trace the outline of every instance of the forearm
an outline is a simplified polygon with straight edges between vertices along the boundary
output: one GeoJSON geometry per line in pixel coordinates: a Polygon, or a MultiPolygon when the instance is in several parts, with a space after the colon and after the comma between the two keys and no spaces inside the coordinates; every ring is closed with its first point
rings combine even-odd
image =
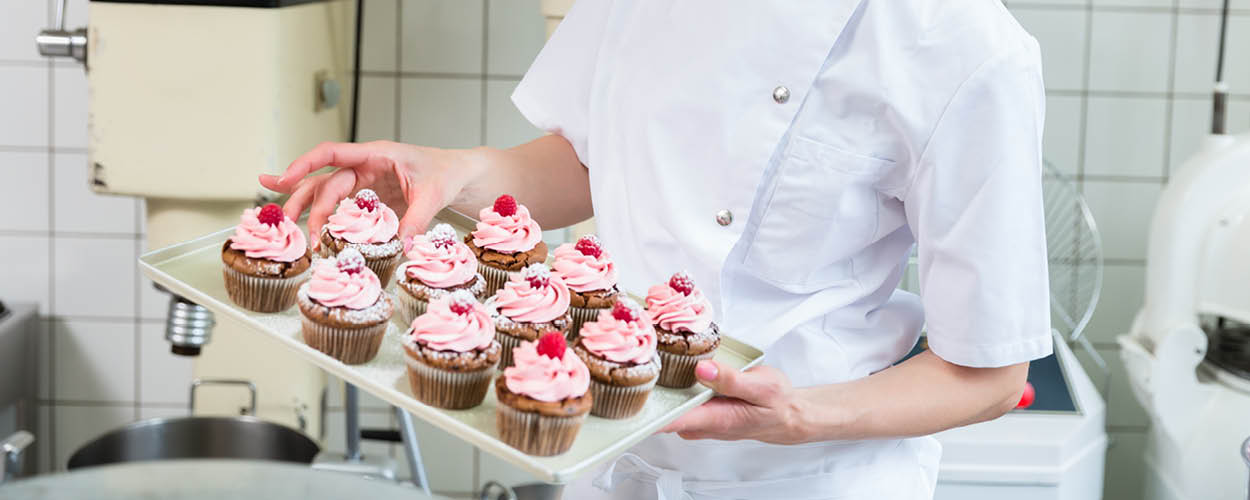
{"type": "Polygon", "coordinates": [[[465,151],[470,157],[469,178],[450,206],[456,210],[474,216],[482,207],[490,205],[501,194],[510,194],[528,207],[532,216],[546,229],[560,228],[585,220],[593,215],[587,169],[581,164],[572,147],[565,139],[557,135],[548,135],[525,144],[507,149],[483,147],[465,151]]]}
{"type": "Polygon", "coordinates": [[[947,362],[930,351],[925,351],[907,361],[860,380],[844,383],[798,389],[800,432],[810,441],[888,438],[926,435],[952,428],[997,418],[1014,407],[1019,400],[1027,375],[1028,363],[999,368],[969,368],[947,362]]]}

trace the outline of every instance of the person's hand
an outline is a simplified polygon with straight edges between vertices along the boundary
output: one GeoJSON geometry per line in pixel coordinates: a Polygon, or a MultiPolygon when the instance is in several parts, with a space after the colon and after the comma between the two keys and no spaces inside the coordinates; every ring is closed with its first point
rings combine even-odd
{"type": "Polygon", "coordinates": [[[281,176],[261,175],[258,180],[267,189],[291,195],[283,208],[287,216],[297,219],[306,208],[310,211],[308,226],[310,236],[314,241],[338,202],[365,187],[374,190],[382,201],[401,215],[399,235],[404,242],[413,235],[423,231],[439,210],[450,204],[480,170],[471,150],[446,150],[416,146],[386,141],[365,143],[324,143],[295,159],[281,176]],[[326,166],[336,167],[333,171],[318,176],[309,174],[326,166]]]}
{"type": "Polygon", "coordinates": [[[795,444],[808,441],[802,424],[803,400],[784,374],[772,367],[758,367],[742,372],[720,365],[714,361],[706,360],[696,364],[695,374],[700,382],[716,391],[717,396],[674,421],[659,432],[676,433],[684,439],[755,440],[777,444],[795,444]]]}

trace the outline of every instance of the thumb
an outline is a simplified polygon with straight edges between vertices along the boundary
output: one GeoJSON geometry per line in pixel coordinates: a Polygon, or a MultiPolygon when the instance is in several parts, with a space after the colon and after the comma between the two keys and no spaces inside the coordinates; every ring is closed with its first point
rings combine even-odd
{"type": "Polygon", "coordinates": [[[758,368],[741,372],[712,360],[703,360],[696,365],[695,374],[700,383],[712,389],[720,395],[740,399],[758,406],[768,406],[770,402],[784,391],[784,376],[772,368],[758,368]]]}

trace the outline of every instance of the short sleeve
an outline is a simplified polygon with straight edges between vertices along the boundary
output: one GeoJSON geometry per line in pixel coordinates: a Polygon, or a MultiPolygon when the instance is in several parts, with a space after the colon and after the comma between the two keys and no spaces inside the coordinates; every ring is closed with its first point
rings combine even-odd
{"type": "Polygon", "coordinates": [[[512,94],[512,101],[524,117],[535,126],[549,133],[560,135],[570,142],[583,165],[588,165],[587,150],[588,120],[591,92],[600,47],[610,8],[610,0],[578,0],[558,26],[512,94]]]}
{"type": "Polygon", "coordinates": [[[966,80],[948,104],[925,147],[903,201],[909,224],[917,241],[917,268],[930,350],[948,362],[971,367],[1000,367],[1033,360],[1051,354],[1048,278],[1041,181],[1044,92],[1036,43],[1030,40],[987,61],[966,80]]]}

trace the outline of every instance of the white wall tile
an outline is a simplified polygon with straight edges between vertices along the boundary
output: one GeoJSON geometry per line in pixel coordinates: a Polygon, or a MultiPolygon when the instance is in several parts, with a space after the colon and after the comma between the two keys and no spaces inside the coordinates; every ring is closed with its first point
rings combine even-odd
{"type": "Polygon", "coordinates": [[[523,75],[546,41],[546,22],[540,10],[540,0],[488,0],[488,29],[487,73],[494,75],[523,75]]]}
{"type": "Polygon", "coordinates": [[[54,321],[42,317],[38,323],[37,349],[36,374],[38,378],[37,398],[44,400],[53,400],[54,396],[52,387],[53,381],[53,375],[52,371],[53,365],[54,331],[53,327],[54,321]]]}
{"type": "Polygon", "coordinates": [[[409,0],[402,4],[403,25],[401,46],[402,70],[406,72],[481,73],[483,62],[483,2],[479,0],[409,0]]]}
{"type": "MultiPolygon", "coordinates": [[[[1199,8],[1218,9],[1222,7],[1223,0],[1178,0],[1177,3],[1180,8],[1199,8]]],[[[1250,0],[1230,0],[1230,9],[1250,9],[1250,0]]]]}
{"type": "Polygon", "coordinates": [[[179,407],[167,406],[140,406],[138,419],[143,420],[154,418],[176,418],[188,416],[188,409],[184,406],[179,407]]]}
{"type": "Polygon", "coordinates": [[[1080,161],[1080,143],[1082,127],[1082,98],[1073,96],[1048,96],[1046,100],[1046,112],[1043,144],[1044,150],[1043,157],[1061,172],[1075,175],[1080,161]]]}
{"type": "Polygon", "coordinates": [[[68,320],[54,322],[54,396],[58,400],[113,402],[135,402],[135,324],[128,321],[111,321],[107,322],[68,320]]]}
{"type": "Polygon", "coordinates": [[[397,17],[400,0],[365,0],[364,7],[364,31],[362,35],[361,66],[364,71],[397,71],[397,52],[398,46],[397,39],[399,24],[397,17]]]}
{"type": "Polygon", "coordinates": [[[164,323],[147,322],[139,324],[139,336],[138,340],[139,358],[137,379],[139,387],[138,401],[145,404],[156,403],[187,405],[190,385],[193,378],[193,358],[171,354],[169,342],[164,339],[164,323]]]}
{"type": "MultiPolygon", "coordinates": [[[[418,419],[414,419],[415,426],[423,463],[433,490],[459,492],[473,491],[473,465],[472,460],[473,448],[463,441],[418,419]]],[[[410,476],[406,459],[402,451],[397,449],[395,454],[398,465],[397,474],[404,479],[410,476]]]]}
{"type": "Polygon", "coordinates": [[[1102,238],[1105,257],[1123,259],[1144,259],[1150,216],[1162,187],[1159,183],[1115,182],[1087,181],[1083,182],[1083,192],[1098,225],[1102,238]]]}
{"type": "MultiPolygon", "coordinates": [[[[167,311],[170,295],[153,287],[153,281],[147,278],[137,271],[136,278],[138,286],[139,318],[149,320],[157,320],[164,321],[167,315],[167,311]]],[[[147,251],[146,239],[141,239],[137,242],[138,252],[141,255],[147,251]]],[[[140,206],[141,215],[139,220],[143,222],[142,205],[141,201],[140,206]]]]}
{"type": "Polygon", "coordinates": [[[1173,0],[1091,0],[1091,4],[1096,8],[1105,7],[1141,7],[1161,9],[1162,8],[1169,8],[1173,6],[1173,0]]]}
{"type": "Polygon", "coordinates": [[[62,471],[73,452],[80,447],[106,432],[113,430],[133,421],[135,412],[133,406],[92,406],[88,407],[64,405],[59,405],[54,409],[55,445],[54,470],[62,471]]]}
{"type": "Polygon", "coordinates": [[[1168,86],[1169,60],[1172,14],[1163,12],[1094,11],[1092,22],[1090,84],[1091,90],[1124,91],[1166,91],[1168,86]]]}
{"type": "Polygon", "coordinates": [[[86,71],[80,66],[58,67],[53,70],[53,110],[53,144],[58,147],[87,148],[87,125],[88,91],[86,71]]]}
{"type": "Polygon", "coordinates": [[[1104,266],[1103,286],[1094,315],[1087,327],[1085,334],[1091,341],[1110,344],[1115,342],[1115,337],[1128,332],[1132,319],[1140,308],[1144,298],[1144,264],[1109,264],[1104,266]]]}
{"type": "Polygon", "coordinates": [[[54,314],[62,316],[91,316],[125,318],[132,318],[135,313],[136,275],[136,257],[134,240],[130,238],[123,239],[103,238],[76,238],[60,237],[54,243],[54,253],[56,265],[54,269],[54,314]]]}
{"type": "Polygon", "coordinates": [[[359,142],[378,140],[397,140],[395,123],[397,110],[397,87],[399,79],[395,77],[361,77],[359,136],[359,142]]]}
{"type": "Polygon", "coordinates": [[[13,146],[46,146],[49,140],[48,133],[48,68],[33,66],[0,66],[0,110],[5,110],[0,115],[0,145],[13,146]]]}
{"type": "Polygon", "coordinates": [[[55,230],[59,232],[73,232],[107,234],[135,234],[138,229],[136,223],[137,205],[136,198],[96,193],[91,189],[90,166],[87,155],[78,153],[58,153],[54,155],[53,179],[55,206],[53,216],[55,230]]]}
{"type": "Polygon", "coordinates": [[[5,2],[3,16],[0,16],[0,61],[38,61],[42,60],[35,46],[35,38],[39,31],[49,26],[49,13],[48,2],[43,0],[17,0],[5,2]]]}
{"type": "Polygon", "coordinates": [[[440,147],[460,148],[481,145],[481,82],[475,79],[429,78],[404,78],[401,82],[401,117],[400,140],[406,143],[440,147]]]}
{"type": "Polygon", "coordinates": [[[1167,101],[1161,98],[1092,97],[1088,98],[1084,167],[1085,174],[1160,177],[1164,174],[1164,160],[1167,101]]]}
{"type": "Polygon", "coordinates": [[[510,81],[497,81],[493,80],[486,83],[486,144],[498,148],[505,148],[528,142],[543,135],[542,131],[532,125],[521,115],[511,100],[511,95],[518,82],[510,81]]]}
{"type": "Polygon", "coordinates": [[[3,180],[0,184],[0,230],[47,232],[50,227],[49,205],[49,181],[50,175],[48,157],[47,153],[23,152],[0,152],[0,176],[3,180]]]}
{"type": "Polygon", "coordinates": [[[1012,13],[1025,29],[1037,39],[1041,47],[1044,80],[1047,89],[1074,90],[1082,89],[1085,84],[1087,29],[1089,12],[1083,9],[1055,9],[1051,8],[1037,9],[1013,8],[1012,13]]]}
{"type": "Polygon", "coordinates": [[[1144,456],[1146,449],[1144,432],[1111,432],[1109,436],[1108,456],[1106,461],[1104,483],[1104,500],[1140,500],[1144,498],[1144,490],[1143,472],[1145,468],[1144,456]]]}
{"type": "MultiPolygon", "coordinates": [[[[342,453],[346,451],[345,424],[344,411],[327,411],[324,423],[326,427],[326,437],[324,441],[323,449],[342,453]]],[[[389,429],[394,428],[391,417],[391,412],[363,412],[359,413],[361,428],[367,428],[389,429]]],[[[390,443],[381,441],[361,440],[361,452],[367,456],[391,457],[390,443]]]]}
{"type": "Polygon", "coordinates": [[[0,236],[0,262],[6,263],[0,273],[0,297],[7,301],[38,303],[40,314],[48,314],[50,310],[50,281],[51,269],[49,256],[50,240],[45,236],[0,236]]]}
{"type": "MultiPolygon", "coordinates": [[[[1211,93],[1215,77],[1219,36],[1219,16],[1215,14],[1184,13],[1179,16],[1177,30],[1177,52],[1175,64],[1175,88],[1179,92],[1211,93]]],[[[1234,94],[1250,94],[1250,65],[1239,63],[1250,57],[1250,16],[1232,16],[1229,20],[1224,79],[1234,94]]]]}

